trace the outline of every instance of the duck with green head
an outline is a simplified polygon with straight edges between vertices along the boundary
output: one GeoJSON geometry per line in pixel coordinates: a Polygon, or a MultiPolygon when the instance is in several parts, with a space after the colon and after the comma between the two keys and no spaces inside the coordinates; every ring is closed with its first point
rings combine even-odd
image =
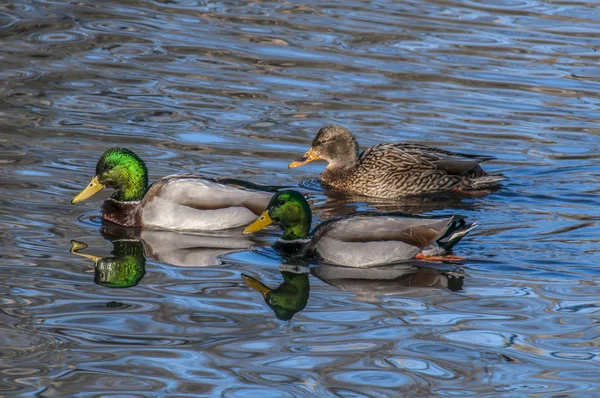
{"type": "Polygon", "coordinates": [[[293,189],[276,193],[258,219],[243,230],[244,234],[256,232],[273,223],[280,223],[284,230],[278,244],[284,252],[303,257],[319,256],[328,263],[353,267],[368,267],[417,259],[448,261],[464,260],[448,253],[476,224],[466,223],[461,215],[441,218],[427,217],[413,217],[398,213],[358,213],[350,216],[331,219],[320,224],[310,233],[310,227],[312,219],[310,207],[303,195],[293,189]],[[285,249],[292,246],[292,250],[285,249]]]}
{"type": "Polygon", "coordinates": [[[493,157],[458,153],[418,144],[404,143],[379,144],[368,148],[361,153],[356,139],[352,133],[343,127],[335,125],[327,125],[320,129],[315,137],[309,150],[300,158],[290,163],[288,168],[295,168],[316,160],[325,160],[328,164],[320,179],[322,184],[334,190],[351,194],[385,198],[397,198],[405,196],[446,192],[484,191],[497,186],[504,177],[497,175],[489,175],[480,166],[481,162],[493,159],[493,157]]]}
{"type": "Polygon", "coordinates": [[[244,226],[251,222],[267,204],[272,194],[255,190],[245,189],[189,174],[167,176],[149,186],[147,169],[143,161],[133,152],[124,148],[113,148],[106,151],[101,157],[96,166],[96,173],[87,187],[72,199],[72,204],[84,201],[106,187],[113,188],[114,192],[110,198],[105,201],[102,207],[102,219],[125,227],[144,227],[158,229],[191,230],[217,230],[244,226]]]}

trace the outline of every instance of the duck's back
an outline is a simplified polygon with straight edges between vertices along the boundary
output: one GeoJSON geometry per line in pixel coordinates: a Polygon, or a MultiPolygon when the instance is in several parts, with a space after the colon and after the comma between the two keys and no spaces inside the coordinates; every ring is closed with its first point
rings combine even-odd
{"type": "Polygon", "coordinates": [[[462,154],[417,144],[402,143],[380,144],[369,148],[363,152],[355,166],[351,168],[335,170],[324,170],[321,181],[332,188],[362,195],[389,198],[446,191],[456,187],[460,187],[469,181],[487,176],[484,170],[480,167],[479,163],[493,158],[474,155],[462,154]]]}

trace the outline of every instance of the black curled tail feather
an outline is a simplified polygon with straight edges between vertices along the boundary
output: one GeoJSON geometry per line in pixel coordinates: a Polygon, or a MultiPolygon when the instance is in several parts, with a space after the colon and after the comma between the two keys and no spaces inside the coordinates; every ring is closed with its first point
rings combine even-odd
{"type": "Polygon", "coordinates": [[[467,223],[464,218],[465,217],[455,216],[444,235],[436,241],[438,245],[448,252],[467,234],[478,225],[475,223],[467,223]]]}

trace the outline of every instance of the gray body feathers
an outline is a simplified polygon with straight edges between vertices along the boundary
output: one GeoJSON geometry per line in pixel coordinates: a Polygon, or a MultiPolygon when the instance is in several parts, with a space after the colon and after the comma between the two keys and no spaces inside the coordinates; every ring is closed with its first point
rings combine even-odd
{"type": "MultiPolygon", "coordinates": [[[[428,218],[410,217],[393,213],[384,214],[362,214],[326,221],[315,228],[312,233],[312,237],[304,246],[303,250],[298,252],[304,256],[317,255],[328,263],[353,267],[369,267],[411,260],[418,254],[425,250],[438,249],[445,254],[465,235],[476,225],[464,223],[464,217],[454,216],[443,218],[428,218]]],[[[290,245],[299,243],[292,241],[290,245]]]]}

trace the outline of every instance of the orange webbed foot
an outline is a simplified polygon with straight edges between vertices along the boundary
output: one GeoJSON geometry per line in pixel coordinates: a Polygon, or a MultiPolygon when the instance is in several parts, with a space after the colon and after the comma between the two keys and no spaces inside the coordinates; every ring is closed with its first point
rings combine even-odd
{"type": "Polygon", "coordinates": [[[458,256],[454,255],[436,256],[426,256],[422,253],[420,253],[415,256],[415,260],[416,259],[427,261],[431,261],[452,262],[464,262],[467,260],[463,257],[458,256]]]}

